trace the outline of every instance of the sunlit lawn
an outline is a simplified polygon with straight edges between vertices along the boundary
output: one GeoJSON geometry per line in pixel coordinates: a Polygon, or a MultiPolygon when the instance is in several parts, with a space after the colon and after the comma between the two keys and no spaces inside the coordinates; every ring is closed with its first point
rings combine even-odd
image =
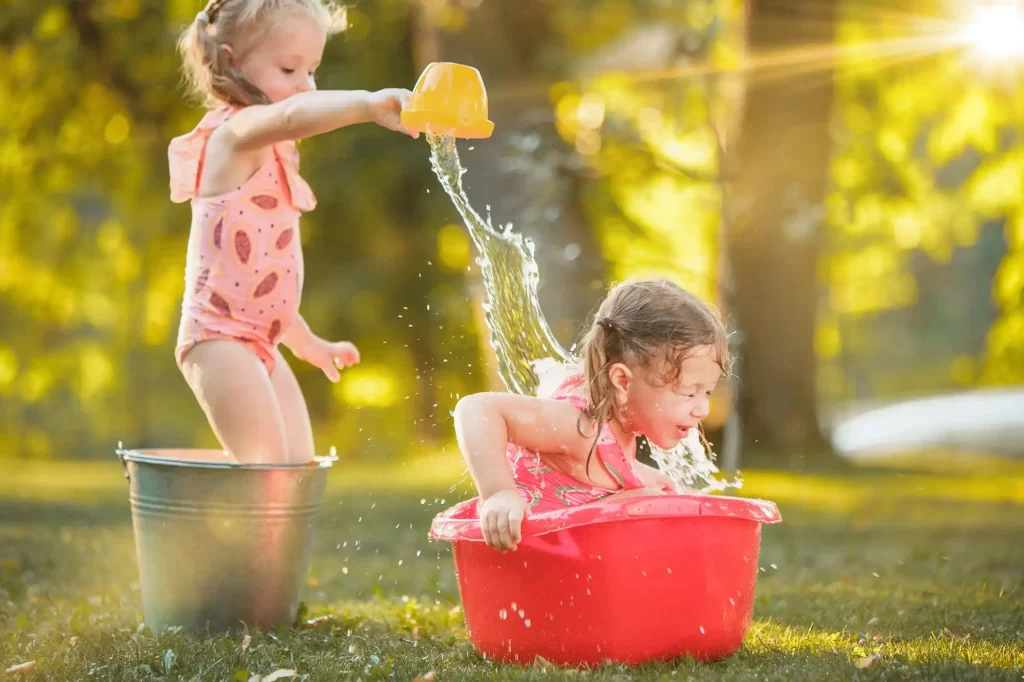
{"type": "Polygon", "coordinates": [[[837,679],[1020,680],[1024,675],[1024,474],[1015,466],[949,473],[856,472],[843,477],[748,470],[744,493],[776,500],[785,523],[764,529],[755,622],[742,650],[726,662],[704,665],[682,661],[634,669],[613,666],[587,671],[496,665],[477,656],[466,640],[450,558],[446,548],[429,542],[425,534],[432,515],[467,495],[459,465],[446,455],[386,470],[339,465],[333,473],[305,598],[311,616],[334,615],[316,628],[254,634],[244,650],[241,636],[194,637],[143,630],[126,485],[117,462],[39,465],[0,463],[0,668],[35,661],[25,680],[244,680],[282,668],[295,669],[305,680],[368,679],[409,680],[433,671],[437,679],[702,679],[814,680],[837,679]]]}

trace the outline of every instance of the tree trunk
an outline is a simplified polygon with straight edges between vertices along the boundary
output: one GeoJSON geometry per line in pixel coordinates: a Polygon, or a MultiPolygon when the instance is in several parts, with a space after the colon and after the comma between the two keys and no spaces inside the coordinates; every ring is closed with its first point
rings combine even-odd
{"type": "MultiPolygon", "coordinates": [[[[728,253],[736,292],[732,307],[741,331],[739,408],[743,423],[744,451],[789,456],[829,456],[832,452],[820,429],[816,411],[816,360],[813,344],[818,296],[817,267],[831,144],[829,125],[832,100],[832,65],[803,63],[800,72],[752,68],[747,75],[746,105],[740,133],[727,158],[726,176],[730,186],[728,253]]],[[[762,56],[798,45],[825,46],[833,42],[834,0],[815,0],[795,5],[784,0],[751,0],[749,23],[749,48],[754,64],[762,56]]]]}

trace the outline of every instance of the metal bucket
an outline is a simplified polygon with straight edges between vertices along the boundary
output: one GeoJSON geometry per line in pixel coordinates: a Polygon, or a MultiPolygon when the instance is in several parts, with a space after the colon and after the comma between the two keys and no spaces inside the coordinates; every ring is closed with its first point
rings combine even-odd
{"type": "Polygon", "coordinates": [[[130,484],[130,498],[145,621],[154,630],[176,625],[189,630],[229,630],[242,624],[263,629],[293,623],[299,607],[301,590],[306,578],[315,525],[333,458],[320,458],[306,465],[242,465],[217,450],[117,450],[130,484]]]}

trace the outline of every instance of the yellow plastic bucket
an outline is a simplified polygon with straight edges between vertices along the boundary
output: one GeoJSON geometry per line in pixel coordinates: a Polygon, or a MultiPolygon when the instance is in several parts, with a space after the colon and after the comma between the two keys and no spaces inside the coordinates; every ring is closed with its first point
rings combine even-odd
{"type": "Polygon", "coordinates": [[[434,62],[425,68],[415,86],[409,107],[401,113],[401,121],[407,128],[424,133],[470,139],[487,138],[493,133],[494,124],[488,118],[487,94],[479,70],[469,66],[455,63],[434,62]]]}

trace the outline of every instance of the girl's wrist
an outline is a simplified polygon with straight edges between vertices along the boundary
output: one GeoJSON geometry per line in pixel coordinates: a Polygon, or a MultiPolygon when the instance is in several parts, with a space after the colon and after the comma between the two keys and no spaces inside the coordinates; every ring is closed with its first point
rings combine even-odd
{"type": "Polygon", "coordinates": [[[293,351],[298,356],[303,355],[316,339],[306,322],[301,317],[296,319],[284,336],[280,341],[293,351]]]}
{"type": "Polygon", "coordinates": [[[379,123],[381,116],[379,96],[378,91],[365,91],[364,104],[366,108],[367,121],[371,123],[379,123]]]}
{"type": "Polygon", "coordinates": [[[487,486],[482,489],[480,495],[481,499],[485,501],[501,493],[508,492],[518,494],[516,486],[513,484],[496,484],[498,485],[487,486]]]}
{"type": "Polygon", "coordinates": [[[374,106],[374,95],[373,91],[365,90],[354,91],[358,96],[363,109],[362,114],[362,118],[365,122],[372,123],[376,121],[377,117],[376,110],[374,106]]]}

